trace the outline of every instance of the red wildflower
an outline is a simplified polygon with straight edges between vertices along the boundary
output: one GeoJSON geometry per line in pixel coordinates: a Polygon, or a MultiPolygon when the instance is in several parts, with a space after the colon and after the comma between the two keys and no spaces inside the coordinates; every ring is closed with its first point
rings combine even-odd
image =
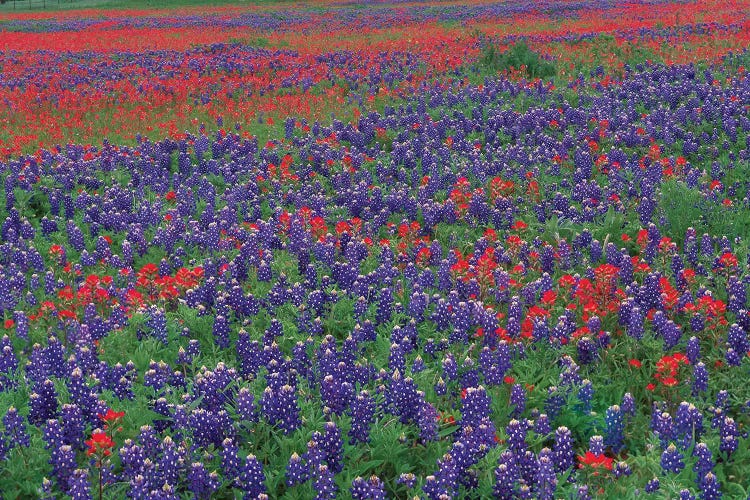
{"type": "Polygon", "coordinates": [[[562,276],[561,276],[559,280],[559,282],[560,286],[567,287],[571,286],[575,284],[576,280],[572,275],[566,274],[562,276]]]}
{"type": "Polygon", "coordinates": [[[106,414],[100,414],[102,413],[97,414],[98,418],[103,421],[107,423],[111,423],[125,416],[125,411],[117,412],[111,409],[108,409],[106,414]]]}
{"type": "Polygon", "coordinates": [[[730,267],[736,267],[738,264],[738,259],[733,253],[729,252],[724,252],[719,259],[719,263],[723,268],[730,267]]]}
{"type": "Polygon", "coordinates": [[[584,456],[578,456],[579,462],[579,468],[583,468],[584,466],[588,466],[594,468],[594,469],[603,468],[608,470],[612,470],[613,464],[613,458],[607,456],[603,454],[595,454],[588,450],[584,456]]]}
{"type": "Polygon", "coordinates": [[[557,297],[557,293],[552,290],[548,290],[543,293],[541,299],[542,303],[546,305],[549,305],[554,303],[557,297]]]}
{"type": "Polygon", "coordinates": [[[92,434],[90,439],[85,441],[85,444],[89,447],[87,450],[87,455],[90,456],[100,452],[107,456],[111,455],[111,449],[116,445],[108,434],[102,431],[94,431],[92,434]]]}
{"type": "Polygon", "coordinates": [[[158,273],[158,268],[156,264],[152,263],[147,263],[142,267],[138,273],[139,276],[147,278],[156,276],[158,273]]]}
{"type": "Polygon", "coordinates": [[[335,227],[336,233],[340,235],[344,233],[345,232],[349,232],[350,230],[350,224],[345,221],[340,221],[336,223],[335,227]]]}

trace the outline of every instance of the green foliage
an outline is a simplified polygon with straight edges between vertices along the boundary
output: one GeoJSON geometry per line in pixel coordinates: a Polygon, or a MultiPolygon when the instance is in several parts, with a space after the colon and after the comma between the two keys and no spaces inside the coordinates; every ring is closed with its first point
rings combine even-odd
{"type": "Polygon", "coordinates": [[[726,236],[731,239],[743,237],[750,233],[750,208],[743,206],[724,206],[720,199],[712,199],[698,191],[687,186],[683,181],[669,180],[662,185],[660,207],[667,221],[665,233],[678,243],[682,241],[688,228],[692,227],[700,234],[707,233],[717,236],[726,236]]]}
{"type": "Polygon", "coordinates": [[[700,192],[691,189],[681,182],[673,181],[667,181],[662,188],[661,207],[668,223],[668,234],[676,241],[681,241],[689,227],[701,228],[708,224],[704,216],[704,208],[703,197],[700,192]]]}
{"type": "Polygon", "coordinates": [[[270,43],[268,39],[263,37],[249,37],[245,38],[241,37],[233,37],[228,40],[229,44],[234,44],[245,45],[253,47],[259,47],[261,48],[268,47],[270,43]]]}
{"type": "Polygon", "coordinates": [[[49,11],[96,8],[103,9],[144,8],[167,8],[191,6],[247,5],[267,5],[273,3],[287,3],[293,0],[161,0],[45,0],[16,0],[15,7],[13,0],[7,0],[1,3],[0,10],[22,11],[39,11],[44,10],[49,11]]]}
{"type": "Polygon", "coordinates": [[[739,53],[734,53],[730,52],[725,58],[724,64],[732,69],[736,70],[742,67],[746,69],[750,68],[750,51],[744,50],[739,53]]]}
{"type": "Polygon", "coordinates": [[[478,62],[479,67],[486,71],[494,73],[501,71],[521,70],[528,76],[532,78],[551,78],[557,75],[557,68],[554,62],[548,61],[540,57],[540,55],[529,48],[525,40],[519,40],[504,51],[499,51],[494,44],[487,42],[483,45],[481,53],[478,62]]]}

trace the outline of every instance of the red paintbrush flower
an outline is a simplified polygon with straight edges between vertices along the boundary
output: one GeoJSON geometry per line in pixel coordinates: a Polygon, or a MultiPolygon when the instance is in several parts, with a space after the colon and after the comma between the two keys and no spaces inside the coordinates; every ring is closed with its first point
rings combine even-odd
{"type": "Polygon", "coordinates": [[[85,443],[88,447],[87,452],[88,457],[97,453],[101,453],[105,456],[109,456],[111,453],[111,449],[116,445],[108,434],[100,430],[96,430],[92,434],[90,439],[85,441],[85,443]]]}
{"type": "Polygon", "coordinates": [[[98,418],[103,421],[109,424],[125,416],[125,411],[117,412],[109,408],[105,414],[100,414],[102,413],[97,414],[98,418]]]}
{"type": "Polygon", "coordinates": [[[579,462],[579,468],[583,468],[585,466],[589,466],[595,469],[602,468],[609,470],[613,470],[612,469],[613,458],[607,456],[603,454],[595,454],[588,450],[584,456],[578,456],[579,462]]]}

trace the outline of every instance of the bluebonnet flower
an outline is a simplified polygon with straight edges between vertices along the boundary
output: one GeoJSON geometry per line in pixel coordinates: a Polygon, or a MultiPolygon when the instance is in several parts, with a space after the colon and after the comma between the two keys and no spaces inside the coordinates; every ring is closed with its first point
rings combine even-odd
{"type": "Polygon", "coordinates": [[[704,363],[699,361],[694,367],[693,372],[693,377],[692,392],[694,396],[696,396],[707,391],[708,389],[708,372],[704,363]]]}
{"type": "Polygon", "coordinates": [[[744,357],[749,350],[750,352],[750,341],[748,341],[747,335],[743,328],[735,323],[729,326],[727,337],[727,341],[728,349],[726,358],[730,365],[737,366],[741,363],[741,357],[744,357]],[[730,351],[734,351],[735,356],[730,356],[730,351]]]}
{"type": "Polygon", "coordinates": [[[327,465],[321,463],[315,472],[314,490],[316,493],[315,500],[331,500],[335,498],[338,488],[334,480],[334,475],[327,465]]]}
{"type": "MultiPolygon", "coordinates": [[[[697,363],[700,358],[700,342],[698,338],[693,335],[688,341],[686,349],[686,354],[689,361],[693,366],[697,363]]],[[[692,320],[691,323],[692,326],[692,320]]]]}
{"type": "Polygon", "coordinates": [[[604,440],[602,436],[596,435],[589,438],[589,450],[592,454],[596,455],[600,455],[604,453],[604,440]]]}
{"type": "Polygon", "coordinates": [[[634,416],[636,411],[635,403],[635,399],[630,392],[624,394],[621,406],[623,413],[634,416]]]}
{"type": "Polygon", "coordinates": [[[606,432],[605,437],[605,444],[611,448],[614,453],[618,453],[624,446],[624,438],[623,434],[624,430],[624,426],[623,413],[619,405],[613,405],[606,410],[605,417],[605,428],[606,432]]]}
{"type": "Polygon", "coordinates": [[[539,499],[550,500],[554,498],[557,485],[557,479],[555,473],[555,465],[552,458],[552,453],[548,448],[544,448],[539,452],[538,465],[538,471],[535,478],[536,482],[536,494],[539,499]]]}
{"type": "Polygon", "coordinates": [[[336,379],[331,375],[327,375],[320,383],[321,400],[332,412],[338,415],[342,414],[348,407],[354,396],[354,390],[352,385],[348,382],[343,382],[336,379]]]}
{"type": "Polygon", "coordinates": [[[672,416],[667,412],[660,411],[655,405],[654,410],[654,414],[652,417],[652,429],[659,438],[661,443],[662,448],[666,448],[668,444],[674,438],[673,420],[672,416]]]}
{"type": "Polygon", "coordinates": [[[548,394],[544,404],[544,410],[551,420],[555,420],[562,410],[565,403],[565,397],[562,395],[560,390],[555,386],[551,386],[547,389],[548,394]]]}
{"type": "Polygon", "coordinates": [[[419,429],[419,437],[421,442],[425,443],[430,441],[434,441],[438,439],[438,418],[439,414],[432,404],[426,402],[422,402],[419,407],[419,410],[417,416],[417,425],[419,429]]]}
{"type": "Polygon", "coordinates": [[[519,418],[525,409],[526,401],[526,392],[524,388],[519,384],[515,384],[511,387],[510,400],[510,404],[514,406],[514,408],[511,413],[512,418],[519,418]]]}
{"type": "Polygon", "coordinates": [[[8,409],[2,420],[5,428],[4,435],[9,439],[11,448],[18,446],[28,448],[30,445],[30,438],[23,417],[21,417],[15,407],[11,406],[8,409]]]}
{"type": "Polygon", "coordinates": [[[325,432],[321,435],[314,435],[313,440],[317,442],[320,450],[324,453],[324,459],[327,463],[330,470],[335,474],[343,471],[343,443],[339,429],[334,422],[328,421],[325,425],[325,432]]]}
{"type": "Polygon", "coordinates": [[[241,421],[250,422],[257,422],[258,418],[258,412],[254,402],[254,394],[247,388],[243,386],[238,392],[235,398],[237,414],[241,421]]]}
{"type": "Polygon", "coordinates": [[[594,393],[593,385],[591,381],[585,378],[581,383],[578,390],[577,397],[580,403],[580,408],[583,413],[588,414],[591,412],[591,403],[594,393]]]}
{"type": "Polygon", "coordinates": [[[648,493],[653,493],[659,490],[660,488],[660,482],[658,478],[654,478],[650,480],[646,483],[645,490],[648,493]]]}
{"type": "Polygon", "coordinates": [[[661,467],[666,472],[671,472],[675,474],[679,473],[685,466],[683,459],[684,457],[674,444],[670,444],[661,455],[661,467]]]}
{"type": "Polygon", "coordinates": [[[92,500],[93,498],[90,489],[90,485],[88,477],[88,470],[80,469],[75,469],[70,480],[69,494],[73,500],[92,500]]]}
{"type": "Polygon", "coordinates": [[[534,432],[541,436],[547,436],[551,431],[551,426],[548,418],[546,414],[542,413],[536,419],[534,423],[534,432]]]}
{"type": "Polygon", "coordinates": [[[221,444],[221,467],[224,472],[224,477],[233,482],[236,481],[240,473],[240,469],[241,463],[240,458],[238,455],[239,449],[232,438],[226,438],[221,444]]]}
{"type": "Polygon", "coordinates": [[[212,330],[215,343],[220,348],[224,349],[229,347],[230,343],[229,332],[230,334],[229,320],[223,315],[216,315],[212,330]]]}
{"type": "Polygon", "coordinates": [[[679,499],[682,500],[694,500],[697,498],[687,489],[681,489],[679,493],[679,499]]]}
{"type": "Polygon", "coordinates": [[[261,398],[260,404],[262,412],[271,424],[278,426],[287,434],[297,429],[301,424],[297,402],[297,397],[295,388],[287,384],[275,390],[270,387],[266,387],[261,398]]]}
{"type": "Polygon", "coordinates": [[[71,482],[75,468],[75,453],[71,446],[67,445],[62,445],[58,448],[53,448],[51,455],[50,462],[58,487],[65,492],[69,491],[71,482]]]}
{"type": "Polygon", "coordinates": [[[239,482],[242,490],[247,498],[257,498],[266,492],[265,480],[265,476],[262,465],[254,455],[250,454],[246,458],[242,467],[239,473],[239,482]]]}
{"type": "Polygon", "coordinates": [[[739,432],[735,420],[730,417],[725,417],[720,420],[719,426],[720,436],[720,451],[724,453],[729,457],[738,449],[739,441],[739,432]]]}
{"type": "Polygon", "coordinates": [[[57,393],[53,383],[50,379],[46,379],[36,383],[29,399],[29,414],[28,419],[31,424],[39,426],[48,420],[56,417],[58,412],[57,393]]]}
{"type": "Polygon", "coordinates": [[[369,480],[359,477],[355,478],[352,482],[350,490],[353,499],[358,500],[385,500],[386,496],[383,482],[376,476],[371,476],[369,480]]]}
{"type": "Polygon", "coordinates": [[[628,464],[623,461],[619,461],[613,465],[613,473],[616,479],[624,476],[628,476],[632,474],[632,470],[628,464]]]}
{"type": "Polygon", "coordinates": [[[693,470],[696,474],[696,483],[700,486],[706,474],[712,471],[714,464],[712,453],[706,444],[701,442],[697,443],[693,451],[693,455],[696,459],[693,470]]]}
{"type": "Polygon", "coordinates": [[[464,427],[470,426],[475,427],[486,417],[490,417],[491,405],[492,402],[484,387],[481,386],[477,387],[471,387],[467,388],[462,403],[462,416],[461,425],[464,427]]]}
{"type": "Polygon", "coordinates": [[[149,313],[146,325],[149,329],[150,335],[165,345],[168,345],[167,328],[167,321],[163,310],[156,306],[151,306],[149,309],[149,313]]]}
{"type": "Polygon", "coordinates": [[[309,478],[309,466],[303,462],[302,458],[297,453],[293,453],[286,468],[286,482],[287,486],[292,486],[306,482],[309,478]]]}
{"type": "Polygon", "coordinates": [[[509,500],[515,498],[517,494],[516,485],[518,478],[518,473],[517,468],[513,459],[504,461],[501,456],[499,465],[495,470],[495,484],[493,488],[493,493],[495,497],[504,500],[509,500]]]}
{"type": "Polygon", "coordinates": [[[701,482],[701,488],[702,492],[701,497],[702,500],[719,500],[722,498],[721,487],[717,477],[713,472],[708,472],[703,478],[701,482]]]}
{"type": "Polygon", "coordinates": [[[211,498],[212,494],[217,491],[221,484],[219,476],[216,472],[207,472],[204,465],[198,462],[194,462],[190,466],[186,477],[188,482],[188,488],[190,492],[194,494],[196,498],[201,500],[211,498]]]}
{"type": "Polygon", "coordinates": [[[65,442],[77,450],[83,449],[85,436],[84,435],[86,424],[81,410],[77,405],[65,404],[62,408],[61,414],[63,425],[63,433],[65,442]]]}
{"type": "Polygon", "coordinates": [[[575,456],[573,449],[572,435],[570,431],[567,427],[562,426],[557,429],[555,433],[555,442],[553,447],[552,456],[555,467],[555,471],[559,473],[564,472],[570,469],[574,466],[575,456]]]}
{"type": "Polygon", "coordinates": [[[402,484],[406,486],[406,487],[410,489],[415,487],[417,480],[416,476],[412,473],[402,473],[397,480],[397,484],[402,484]]]}

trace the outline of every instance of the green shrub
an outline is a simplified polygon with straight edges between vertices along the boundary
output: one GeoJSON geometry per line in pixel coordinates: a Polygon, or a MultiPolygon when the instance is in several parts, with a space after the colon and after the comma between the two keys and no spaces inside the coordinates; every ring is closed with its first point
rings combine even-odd
{"type": "Polygon", "coordinates": [[[506,50],[501,52],[491,43],[484,43],[479,60],[479,66],[483,69],[494,73],[501,71],[521,70],[528,76],[532,78],[549,78],[554,77],[557,73],[557,68],[554,62],[543,59],[535,52],[530,49],[524,40],[519,40],[506,50]]]}

